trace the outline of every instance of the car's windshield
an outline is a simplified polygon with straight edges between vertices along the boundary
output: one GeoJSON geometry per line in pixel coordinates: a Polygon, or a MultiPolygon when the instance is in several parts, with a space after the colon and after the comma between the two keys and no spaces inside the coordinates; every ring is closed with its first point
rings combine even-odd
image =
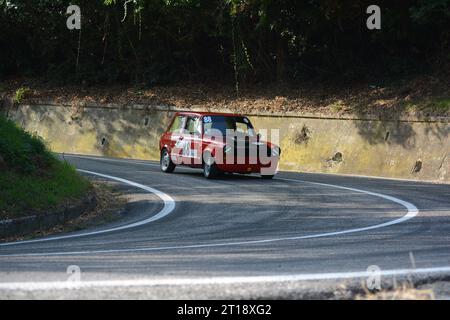
{"type": "Polygon", "coordinates": [[[250,121],[247,117],[239,116],[206,116],[203,118],[204,130],[204,134],[214,134],[212,130],[214,129],[220,131],[223,135],[227,135],[227,130],[233,130],[237,134],[250,136],[254,136],[255,134],[253,127],[250,121]]]}

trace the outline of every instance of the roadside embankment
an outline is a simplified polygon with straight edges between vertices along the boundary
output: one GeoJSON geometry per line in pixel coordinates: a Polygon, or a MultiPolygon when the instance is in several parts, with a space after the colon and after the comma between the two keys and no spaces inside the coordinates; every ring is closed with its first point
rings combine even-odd
{"type": "Polygon", "coordinates": [[[95,195],[91,194],[71,202],[72,203],[51,209],[48,213],[33,214],[17,218],[0,220],[0,239],[5,239],[26,236],[38,232],[43,232],[58,225],[64,224],[95,208],[96,204],[96,200],[95,195]]]}
{"type": "MultiPolygon", "coordinates": [[[[380,119],[376,117],[366,117],[358,115],[341,117],[325,116],[318,114],[300,114],[291,112],[275,113],[256,112],[248,115],[257,129],[279,129],[282,154],[280,169],[310,172],[349,174],[446,182],[450,182],[450,119],[446,117],[380,119]]],[[[76,105],[46,101],[15,105],[8,110],[9,117],[28,131],[43,137],[55,152],[59,152],[157,160],[159,156],[158,143],[160,135],[166,128],[174,112],[183,109],[164,105],[150,105],[140,104],[126,105],[86,103],[81,105],[76,105]]],[[[216,107],[214,111],[227,111],[216,107]]]]}
{"type": "Polygon", "coordinates": [[[60,205],[60,206],[41,213],[24,212],[22,217],[10,219],[5,219],[0,221],[0,242],[11,242],[62,233],[72,232],[93,227],[114,221],[121,218],[127,209],[128,198],[122,191],[118,183],[100,180],[90,178],[93,187],[90,192],[83,197],[60,205]]]}
{"type": "Polygon", "coordinates": [[[21,129],[13,122],[0,115],[0,238],[27,234],[34,231],[50,227],[79,215],[95,205],[95,198],[92,194],[92,188],[90,182],[78,174],[72,166],[65,162],[59,160],[51,153],[42,139],[21,129]]]}

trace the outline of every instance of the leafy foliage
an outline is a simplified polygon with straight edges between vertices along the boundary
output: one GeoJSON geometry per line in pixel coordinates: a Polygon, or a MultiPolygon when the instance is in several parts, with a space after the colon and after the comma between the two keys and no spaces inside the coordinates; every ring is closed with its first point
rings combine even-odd
{"type": "Polygon", "coordinates": [[[42,139],[25,132],[12,122],[0,116],[0,219],[9,218],[29,214],[38,210],[45,209],[60,204],[65,201],[83,196],[88,190],[90,186],[89,182],[78,174],[72,166],[67,163],[57,160],[47,149],[42,139]]]}
{"type": "Polygon", "coordinates": [[[15,93],[14,100],[17,103],[21,103],[22,101],[25,97],[29,91],[29,88],[24,87],[20,87],[22,88],[17,89],[15,93]]]}
{"type": "Polygon", "coordinates": [[[138,83],[147,85],[185,80],[221,80],[239,83],[337,77],[349,79],[403,75],[432,68],[443,69],[443,64],[448,67],[450,35],[450,0],[377,1],[382,10],[382,30],[370,31],[366,28],[366,8],[373,2],[342,0],[104,0],[100,1],[78,0],[0,0],[0,45],[3,49],[0,58],[0,75],[45,75],[47,79],[64,83],[138,83]],[[66,9],[69,4],[80,5],[82,13],[82,30],[69,30],[65,27],[66,9]]]}
{"type": "Polygon", "coordinates": [[[56,160],[51,153],[47,151],[46,147],[43,141],[40,137],[34,136],[20,129],[15,123],[0,116],[0,155],[5,163],[8,170],[16,171],[26,174],[38,174],[43,172],[56,162],[56,160]]]}

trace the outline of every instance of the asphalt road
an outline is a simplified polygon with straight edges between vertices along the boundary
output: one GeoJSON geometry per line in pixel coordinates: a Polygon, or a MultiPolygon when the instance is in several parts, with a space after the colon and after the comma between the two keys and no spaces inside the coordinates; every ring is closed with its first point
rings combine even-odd
{"type": "Polygon", "coordinates": [[[205,180],[200,170],[177,168],[173,174],[163,174],[155,162],[87,157],[65,156],[77,168],[122,179],[122,188],[133,199],[127,211],[119,221],[90,230],[85,230],[49,241],[0,245],[0,298],[283,298],[348,297],[348,290],[362,290],[361,283],[373,274],[374,266],[380,270],[382,286],[390,286],[393,281],[411,280],[424,281],[430,276],[441,278],[450,273],[450,185],[331,175],[281,172],[271,182],[255,176],[228,175],[219,180],[205,180]]]}

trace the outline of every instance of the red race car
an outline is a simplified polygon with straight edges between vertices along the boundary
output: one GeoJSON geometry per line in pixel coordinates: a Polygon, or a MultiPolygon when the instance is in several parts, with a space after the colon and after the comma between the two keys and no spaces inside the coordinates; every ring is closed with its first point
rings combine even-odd
{"type": "MultiPolygon", "coordinates": [[[[215,178],[224,172],[245,174],[256,173],[261,174],[262,178],[271,179],[276,174],[281,151],[278,145],[262,140],[261,135],[256,133],[249,119],[243,115],[233,114],[201,112],[177,112],[173,118],[167,131],[160,138],[160,162],[162,172],[172,173],[177,165],[182,165],[197,168],[202,168],[205,178],[215,178]]],[[[272,134],[277,138],[278,134],[272,134]]]]}

